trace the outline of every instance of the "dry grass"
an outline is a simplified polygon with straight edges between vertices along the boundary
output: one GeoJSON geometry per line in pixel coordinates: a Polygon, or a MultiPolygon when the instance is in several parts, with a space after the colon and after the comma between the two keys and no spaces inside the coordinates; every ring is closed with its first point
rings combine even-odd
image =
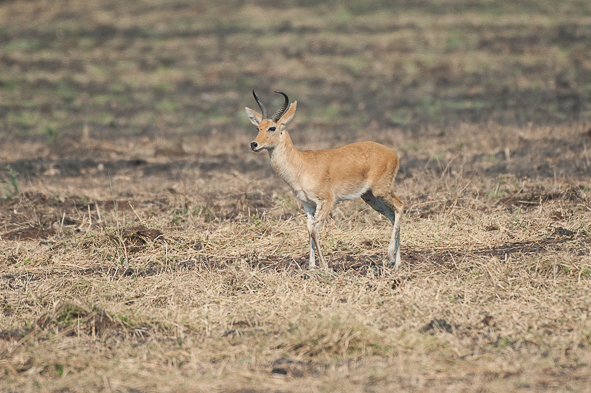
{"type": "MultiPolygon", "coordinates": [[[[4,232],[0,244],[3,276],[0,282],[4,308],[1,335],[3,385],[12,390],[198,391],[216,389],[227,391],[372,390],[459,390],[570,389],[583,392],[590,382],[591,340],[588,291],[591,281],[591,262],[589,242],[591,215],[590,196],[584,178],[555,177],[534,179],[480,176],[499,161],[474,158],[494,156],[504,132],[494,136],[472,127],[483,136],[474,147],[460,149],[464,157],[445,152],[468,134],[463,127],[451,132],[448,139],[416,151],[400,152],[408,163],[437,154],[441,165],[406,167],[411,176],[399,181],[396,189],[407,205],[402,234],[403,269],[395,274],[382,264],[391,226],[358,200],[338,205],[322,233],[322,243],[332,267],[330,273],[307,270],[305,219],[292,195],[268,171],[267,158],[242,151],[234,156],[242,166],[206,166],[219,155],[182,159],[161,174],[147,175],[147,168],[168,160],[146,156],[139,168],[121,169],[115,176],[96,176],[93,185],[82,178],[47,174],[36,183],[22,184],[23,196],[3,205],[4,232]]],[[[520,134],[534,144],[547,140],[547,129],[507,129],[505,142],[519,153],[519,142],[509,137],[520,134]]],[[[576,127],[552,130],[567,140],[581,137],[576,127]]],[[[512,165],[535,160],[532,155],[513,156],[512,165]]],[[[222,148],[240,151],[241,139],[222,148]]],[[[140,150],[128,152],[128,157],[142,157],[140,150]]],[[[198,148],[187,141],[187,151],[198,148]]]]}

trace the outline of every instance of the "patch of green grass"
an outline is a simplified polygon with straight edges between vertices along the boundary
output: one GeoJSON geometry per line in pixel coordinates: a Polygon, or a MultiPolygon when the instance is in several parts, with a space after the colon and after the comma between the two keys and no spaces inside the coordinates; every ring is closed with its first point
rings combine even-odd
{"type": "Polygon", "coordinates": [[[156,104],[156,108],[163,111],[171,112],[175,111],[176,107],[176,104],[166,97],[165,99],[156,104]]]}
{"type": "Polygon", "coordinates": [[[62,364],[55,364],[54,366],[54,370],[55,376],[60,377],[64,374],[65,366],[62,364]]]}
{"type": "Polygon", "coordinates": [[[328,107],[324,109],[322,113],[323,115],[323,121],[326,123],[330,123],[334,121],[339,115],[340,109],[340,105],[336,103],[331,103],[328,107]]]}
{"type": "Polygon", "coordinates": [[[363,71],[367,69],[368,63],[362,58],[358,56],[349,56],[340,60],[341,66],[351,74],[357,76],[362,75],[363,71]]]}
{"type": "Polygon", "coordinates": [[[17,177],[18,173],[14,172],[11,166],[7,165],[5,168],[8,172],[8,180],[6,184],[2,184],[4,191],[4,196],[0,196],[0,202],[3,203],[13,200],[19,193],[19,186],[17,177]]]}
{"type": "Polygon", "coordinates": [[[443,119],[444,106],[442,101],[431,96],[427,96],[420,100],[420,105],[423,115],[431,122],[436,124],[440,124],[443,119]]]}
{"type": "Polygon", "coordinates": [[[93,104],[97,105],[102,106],[106,104],[111,101],[113,97],[111,95],[101,94],[96,94],[91,97],[91,100],[93,104]]]}
{"type": "Polygon", "coordinates": [[[110,90],[114,92],[122,92],[126,91],[128,87],[126,84],[119,82],[114,82],[116,83],[111,83],[109,86],[110,90]]]}
{"type": "Polygon", "coordinates": [[[469,109],[481,109],[490,105],[483,101],[473,100],[467,100],[465,101],[444,101],[444,105],[446,109],[460,110],[469,109]]]}
{"type": "Polygon", "coordinates": [[[78,93],[78,92],[75,88],[64,83],[60,83],[57,88],[56,93],[59,98],[70,101],[75,99],[78,93]]]}
{"type": "Polygon", "coordinates": [[[348,8],[341,6],[342,7],[338,7],[335,11],[331,13],[331,18],[333,22],[334,23],[338,26],[345,26],[351,21],[352,17],[353,16],[351,12],[348,8]]]}
{"type": "Polygon", "coordinates": [[[420,144],[412,141],[409,141],[399,148],[404,152],[409,152],[409,151],[413,152],[417,152],[420,151],[422,147],[421,146],[420,144]]]}
{"type": "Polygon", "coordinates": [[[64,304],[59,310],[55,318],[56,322],[60,324],[65,326],[69,326],[79,319],[87,316],[88,312],[82,308],[78,306],[71,304],[64,304]]]}
{"type": "MultiPolygon", "coordinates": [[[[499,198],[504,196],[506,192],[501,190],[502,182],[499,182],[497,186],[494,191],[486,192],[485,195],[486,197],[493,198],[499,198]]],[[[520,209],[516,209],[517,211],[520,209]]]]}
{"type": "Polygon", "coordinates": [[[38,42],[34,40],[20,39],[14,39],[10,40],[3,45],[3,51],[8,53],[12,52],[25,51],[36,50],[38,47],[38,42]]]}
{"type": "Polygon", "coordinates": [[[31,110],[20,110],[22,111],[9,112],[7,118],[8,122],[20,128],[30,128],[38,124],[39,120],[39,115],[37,111],[31,110]]]}
{"type": "Polygon", "coordinates": [[[160,82],[153,86],[153,91],[158,92],[167,92],[172,90],[172,85],[171,87],[170,83],[164,82],[160,82]]]}
{"type": "Polygon", "coordinates": [[[15,80],[13,80],[7,79],[9,80],[4,80],[0,81],[0,85],[4,91],[14,91],[17,87],[19,84],[19,82],[15,80]]]}
{"type": "Polygon", "coordinates": [[[407,108],[398,108],[392,112],[392,114],[390,117],[390,121],[393,123],[401,125],[406,125],[410,123],[412,118],[412,114],[410,110],[407,108]]]}
{"type": "Polygon", "coordinates": [[[58,142],[60,138],[60,133],[57,129],[50,126],[47,126],[45,130],[46,142],[48,146],[55,146],[58,142]]]}
{"type": "Polygon", "coordinates": [[[456,30],[452,30],[447,32],[446,46],[446,50],[453,51],[463,46],[464,44],[461,33],[456,30]]]}
{"type": "Polygon", "coordinates": [[[91,122],[95,122],[102,125],[106,126],[110,126],[116,123],[116,120],[113,113],[104,111],[106,112],[102,112],[96,113],[92,116],[87,119],[91,122]]]}
{"type": "Polygon", "coordinates": [[[119,313],[120,314],[112,315],[112,318],[118,320],[123,326],[128,327],[133,327],[137,325],[131,318],[126,315],[119,313]]]}
{"type": "Polygon", "coordinates": [[[186,218],[189,213],[189,211],[187,207],[182,207],[184,208],[174,210],[173,212],[173,216],[172,223],[176,225],[182,225],[185,221],[186,223],[186,218]]]}

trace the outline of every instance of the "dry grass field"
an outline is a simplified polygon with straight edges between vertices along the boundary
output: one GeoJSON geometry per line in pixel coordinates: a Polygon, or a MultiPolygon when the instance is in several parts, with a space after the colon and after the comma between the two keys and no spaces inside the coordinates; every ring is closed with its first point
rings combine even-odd
{"type": "Polygon", "coordinates": [[[8,392],[176,392],[413,391],[422,392],[591,391],[591,7],[589,1],[331,1],[318,4],[313,1],[62,1],[33,0],[0,2],[0,390],[8,392]],[[398,150],[401,163],[395,190],[406,206],[401,235],[402,268],[395,273],[384,262],[392,225],[359,200],[337,204],[319,236],[330,270],[308,270],[308,242],[303,210],[286,185],[273,174],[266,154],[252,155],[248,145],[256,133],[242,109],[253,105],[252,88],[275,109],[280,102],[272,90],[284,90],[299,104],[290,132],[298,149],[329,148],[360,140],[374,140],[398,150]]]}

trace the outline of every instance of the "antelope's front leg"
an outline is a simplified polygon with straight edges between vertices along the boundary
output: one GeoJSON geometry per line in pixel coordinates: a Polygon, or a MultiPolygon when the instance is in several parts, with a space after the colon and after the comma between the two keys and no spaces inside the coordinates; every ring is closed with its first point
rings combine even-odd
{"type": "Polygon", "coordinates": [[[318,202],[313,220],[310,226],[308,223],[311,239],[311,247],[315,244],[318,254],[324,269],[328,271],[328,265],[321,251],[317,237],[319,231],[324,221],[327,217],[329,213],[332,206],[333,201],[323,200],[318,202]]]}
{"type": "Polygon", "coordinates": [[[315,242],[312,234],[314,230],[314,218],[316,211],[316,206],[302,201],[302,204],[306,213],[307,219],[307,227],[309,238],[310,244],[309,265],[310,269],[315,267],[315,242]]]}
{"type": "Polygon", "coordinates": [[[320,229],[323,223],[314,221],[312,224],[312,231],[310,232],[311,244],[310,254],[311,256],[311,262],[310,266],[316,266],[311,264],[314,262],[314,245],[317,251],[322,265],[325,270],[327,270],[328,266],[324,257],[322,253],[317,239],[318,229],[320,229]]]}

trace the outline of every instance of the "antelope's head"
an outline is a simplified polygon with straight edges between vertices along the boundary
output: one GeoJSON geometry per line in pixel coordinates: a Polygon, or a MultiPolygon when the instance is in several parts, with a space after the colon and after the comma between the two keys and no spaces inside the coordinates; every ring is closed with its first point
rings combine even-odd
{"type": "Polygon", "coordinates": [[[284,92],[274,91],[283,96],[285,100],[282,106],[271,118],[267,118],[267,111],[265,107],[261,102],[253,89],[253,95],[263,114],[259,114],[246,106],[245,110],[250,120],[258,129],[258,134],[254,141],[250,143],[252,151],[258,152],[264,149],[273,149],[281,142],[286,126],[294,117],[297,105],[297,100],[290,104],[288,97],[284,92]]]}

